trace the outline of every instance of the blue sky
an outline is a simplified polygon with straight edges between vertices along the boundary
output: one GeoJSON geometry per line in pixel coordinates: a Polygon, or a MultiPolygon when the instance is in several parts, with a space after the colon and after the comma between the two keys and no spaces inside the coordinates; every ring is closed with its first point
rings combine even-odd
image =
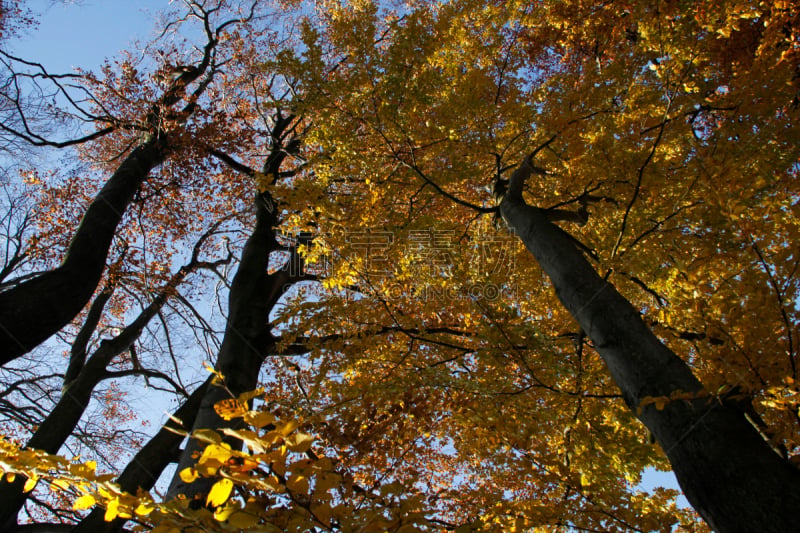
{"type": "Polygon", "coordinates": [[[81,0],[77,1],[55,0],[29,0],[26,4],[37,15],[39,26],[14,42],[12,48],[14,52],[27,59],[40,62],[53,72],[66,72],[77,66],[87,69],[96,69],[105,58],[115,56],[119,51],[127,48],[137,39],[145,41],[154,34],[155,13],[169,6],[169,0],[81,0]]]}

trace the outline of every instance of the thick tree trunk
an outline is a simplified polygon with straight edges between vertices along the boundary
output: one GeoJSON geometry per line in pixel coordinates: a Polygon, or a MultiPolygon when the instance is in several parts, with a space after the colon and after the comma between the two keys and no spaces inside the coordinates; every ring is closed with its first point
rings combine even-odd
{"type": "MultiPolygon", "coordinates": [[[[171,295],[171,291],[181,283],[187,275],[207,263],[198,261],[196,250],[191,261],[174,274],[164,288],[140,314],[114,338],[102,341],[99,347],[79,370],[76,377],[64,385],[62,396],[28,441],[25,447],[42,450],[55,455],[70,436],[80,420],[91,399],[92,393],[97,385],[107,376],[107,366],[117,357],[128,350],[140,336],[144,328],[163,306],[171,295]]],[[[0,482],[0,523],[10,528],[16,525],[17,515],[25,502],[26,496],[22,491],[25,480],[24,476],[17,476],[11,484],[3,478],[0,482]]],[[[94,321],[91,317],[87,317],[87,328],[94,321]]],[[[85,342],[80,337],[75,342],[85,342]]],[[[83,345],[76,348],[83,349],[83,345]]]]}
{"type": "MultiPolygon", "coordinates": [[[[223,340],[215,367],[224,376],[224,387],[214,383],[208,385],[192,430],[239,427],[241,420],[224,421],[213,408],[216,403],[256,388],[260,369],[266,353],[274,342],[268,326],[269,312],[283,292],[283,285],[289,280],[283,270],[268,275],[269,253],[277,248],[274,231],[277,220],[274,214],[274,205],[266,194],[256,199],[256,221],[255,226],[243,249],[241,261],[232,283],[229,298],[229,315],[223,340]]],[[[168,499],[181,494],[199,498],[209,490],[215,479],[199,479],[189,485],[179,478],[180,471],[195,464],[194,452],[201,452],[205,447],[204,443],[190,439],[179,461],[177,470],[168,492],[168,499]]]]}
{"type": "Polygon", "coordinates": [[[154,167],[162,163],[165,157],[164,141],[153,140],[136,148],[129,154],[88,207],[59,267],[24,282],[0,294],[0,365],[4,365],[34,348],[65,326],[82,310],[96,289],[104,271],[107,254],[117,227],[136,190],[154,167]]]}
{"type": "MultiPolygon", "coordinates": [[[[169,419],[159,432],[148,441],[132,459],[116,481],[122,490],[135,495],[138,489],[148,491],[152,489],[164,469],[172,462],[177,461],[183,437],[168,428],[178,429],[178,424],[169,419]]],[[[105,509],[95,507],[88,516],[72,529],[72,533],[120,533],[127,519],[116,519],[110,522],[104,520],[105,509]]],[[[183,423],[182,428],[190,427],[193,425],[206,389],[212,378],[209,378],[206,382],[197,388],[176,412],[172,415],[183,423]]]]}
{"type": "Polygon", "coordinates": [[[773,451],[739,410],[715,400],[701,398],[691,401],[672,401],[660,410],[651,405],[639,407],[644,397],[667,396],[676,390],[699,394],[703,388],[686,363],[659,341],[645,324],[637,310],[609,283],[596,273],[569,235],[550,221],[545,210],[526,205],[521,197],[522,183],[532,169],[527,160],[513,175],[508,193],[500,207],[501,213],[513,232],[517,234],[550,279],[560,300],[591,339],[620,389],[627,404],[655,436],[668,458],[686,497],[705,520],[719,533],[783,533],[800,529],[800,473],[773,451]]]}

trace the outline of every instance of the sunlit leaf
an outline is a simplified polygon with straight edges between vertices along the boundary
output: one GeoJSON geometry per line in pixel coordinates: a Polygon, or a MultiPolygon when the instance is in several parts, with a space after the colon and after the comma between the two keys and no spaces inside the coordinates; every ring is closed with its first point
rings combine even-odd
{"type": "Polygon", "coordinates": [[[233,481],[227,478],[223,478],[214,483],[208,494],[206,501],[207,505],[215,507],[221,505],[227,501],[233,489],[234,485],[233,481]]]}
{"type": "Polygon", "coordinates": [[[73,503],[73,509],[78,510],[85,510],[90,508],[94,506],[97,502],[94,496],[90,494],[85,494],[77,498],[73,503]]]}

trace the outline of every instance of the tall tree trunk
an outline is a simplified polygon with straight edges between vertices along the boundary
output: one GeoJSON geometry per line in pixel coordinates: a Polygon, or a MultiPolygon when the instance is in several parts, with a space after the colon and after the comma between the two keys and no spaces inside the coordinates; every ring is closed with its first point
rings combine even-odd
{"type": "MultiPolygon", "coordinates": [[[[307,279],[303,272],[304,264],[295,247],[291,250],[289,261],[280,269],[269,275],[268,269],[271,252],[281,249],[276,239],[275,228],[279,224],[277,204],[268,191],[257,193],[255,200],[255,226],[242,251],[242,257],[229,291],[229,313],[222,343],[215,366],[224,379],[224,386],[214,382],[209,384],[192,430],[207,429],[237,428],[242,425],[241,420],[223,420],[216,412],[214,405],[223,400],[254,390],[257,386],[260,369],[266,355],[274,349],[277,339],[271,334],[268,322],[269,314],[280,298],[292,284],[307,279]]],[[[272,177],[272,185],[281,179],[280,169],[287,157],[298,152],[300,141],[290,128],[296,119],[295,114],[284,115],[277,110],[271,132],[272,148],[262,168],[262,173],[272,177]]],[[[195,464],[195,452],[202,452],[206,445],[190,438],[180,458],[167,495],[169,499],[181,494],[201,502],[215,480],[211,478],[199,479],[187,485],[180,477],[181,471],[195,464]]],[[[238,172],[255,177],[254,171],[223,152],[212,150],[213,155],[238,172]]],[[[230,445],[241,447],[241,443],[235,439],[225,438],[230,445]]]]}
{"type": "Polygon", "coordinates": [[[145,117],[145,121],[151,128],[150,139],[135,148],[123,161],[86,210],[67,250],[66,256],[60,266],[24,282],[7,291],[0,293],[0,365],[4,365],[34,348],[70,322],[88,302],[98,285],[105,267],[108,251],[119,223],[135,192],[151,171],[165,160],[168,152],[167,135],[162,129],[160,123],[165,114],[169,116],[171,108],[189,96],[189,100],[174,116],[180,117],[179,122],[184,123],[198,107],[197,101],[211,82],[214,73],[209,71],[218,41],[217,36],[207,33],[208,41],[204,47],[202,57],[195,67],[184,69],[170,84],[145,117]],[[206,76],[189,95],[189,85],[202,77],[206,76]]]}
{"type": "Polygon", "coordinates": [[[82,310],[96,289],[103,273],[108,252],[118,225],[135,192],[153,168],[162,163],[165,157],[165,146],[162,139],[155,139],[134,149],[125,159],[88,207],[70,243],[65,257],[60,266],[24,282],[0,294],[0,365],[4,365],[33,349],[67,324],[82,310]]]}
{"type": "MultiPolygon", "coordinates": [[[[183,436],[168,428],[178,429],[179,425],[171,419],[164,424],[161,430],[148,441],[132,459],[116,481],[122,490],[135,495],[138,489],[148,491],[152,489],[164,469],[172,462],[178,461],[183,436]]],[[[88,516],[72,529],[73,533],[119,533],[127,520],[118,518],[107,523],[104,518],[105,510],[96,506],[88,516]]],[[[212,378],[208,378],[205,383],[198,387],[172,416],[181,421],[184,429],[193,425],[206,389],[212,378]]]]}
{"type": "MultiPolygon", "coordinates": [[[[97,384],[107,377],[107,366],[117,357],[128,350],[140,336],[146,325],[163,307],[175,288],[192,272],[199,268],[217,265],[228,261],[227,259],[212,263],[198,260],[199,246],[210,233],[206,233],[195,248],[191,260],[175,273],[149,305],[143,309],[139,315],[114,338],[102,341],[99,347],[84,365],[82,363],[75,378],[64,384],[62,396],[28,441],[25,447],[42,450],[55,455],[70,436],[82,417],[97,384]]],[[[10,528],[16,525],[17,515],[27,499],[22,489],[27,478],[17,475],[13,482],[8,482],[4,477],[0,482],[0,523],[10,528]]],[[[92,322],[96,323],[92,317],[87,317],[87,327],[91,327],[92,322]]],[[[80,334],[75,342],[81,343],[85,342],[80,334]]]]}
{"type": "MultiPolygon", "coordinates": [[[[236,427],[242,422],[237,420],[225,421],[215,412],[214,405],[220,401],[256,388],[260,369],[265,355],[274,342],[268,326],[268,316],[270,310],[282,293],[281,287],[285,278],[280,271],[268,275],[268,267],[270,252],[278,248],[274,233],[274,227],[277,223],[274,204],[265,193],[257,197],[255,226],[243,249],[241,261],[232,282],[229,297],[229,313],[224,336],[215,367],[224,377],[224,385],[212,382],[207,387],[193,429],[236,427]]],[[[201,451],[206,445],[190,438],[180,459],[167,496],[171,498],[183,493],[191,498],[207,493],[214,479],[200,479],[188,485],[179,477],[180,471],[195,464],[194,452],[201,451]]]]}
{"type": "Polygon", "coordinates": [[[800,472],[775,453],[737,408],[706,397],[688,401],[672,401],[659,411],[654,405],[640,406],[645,397],[669,396],[673,392],[701,393],[703,388],[686,363],[659,341],[646,325],[637,310],[589,264],[571,236],[550,221],[545,210],[524,204],[521,187],[533,169],[529,158],[512,175],[508,192],[499,208],[512,231],[516,233],[550,279],[560,300],[592,340],[628,405],[653,434],[665,452],[687,499],[712,528],[721,533],[775,532],[797,531],[800,526],[800,472]]]}

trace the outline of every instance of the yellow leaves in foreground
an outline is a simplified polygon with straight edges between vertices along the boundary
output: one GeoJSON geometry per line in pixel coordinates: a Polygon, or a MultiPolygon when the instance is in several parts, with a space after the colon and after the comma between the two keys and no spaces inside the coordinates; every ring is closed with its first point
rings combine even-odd
{"type": "Polygon", "coordinates": [[[85,510],[89,509],[94,506],[97,502],[96,498],[90,494],[86,494],[76,499],[73,503],[73,509],[78,510],[85,510]]]}
{"type": "Polygon", "coordinates": [[[104,520],[111,521],[118,517],[121,518],[131,518],[131,514],[126,508],[122,506],[120,498],[115,498],[106,504],[106,511],[104,516],[104,520]]]}
{"type": "Polygon", "coordinates": [[[29,476],[24,485],[23,490],[26,494],[27,493],[33,490],[33,489],[36,485],[38,481],[38,477],[34,475],[30,475],[32,476],[29,476]]]}
{"type": "Polygon", "coordinates": [[[204,500],[205,506],[197,508],[184,496],[162,503],[156,502],[149,492],[126,493],[106,475],[96,475],[94,462],[83,463],[33,450],[25,450],[14,444],[0,440],[0,470],[11,481],[19,475],[27,476],[25,490],[32,490],[39,480],[48,481],[50,489],[71,500],[74,511],[86,511],[97,506],[105,509],[105,521],[134,518],[145,528],[157,533],[173,533],[181,531],[237,531],[255,529],[266,531],[303,531],[338,527],[369,532],[392,530],[417,532],[416,520],[424,521],[424,515],[417,510],[422,500],[406,495],[407,488],[400,485],[392,498],[382,489],[374,494],[354,491],[353,485],[330,458],[312,453],[313,436],[300,430],[303,422],[293,419],[280,420],[270,413],[243,408],[253,396],[218,406],[218,410],[249,423],[249,429],[199,430],[190,436],[207,444],[194,466],[180,472],[181,479],[188,484],[202,478],[215,479],[204,500]],[[248,451],[241,451],[232,438],[244,443],[248,451]]]}
{"type": "MultiPolygon", "coordinates": [[[[93,484],[109,482],[110,476],[106,475],[96,475],[96,461],[79,462],[80,457],[75,457],[71,461],[63,457],[48,454],[38,450],[24,449],[14,443],[0,439],[0,470],[9,482],[15,481],[18,475],[24,477],[23,491],[27,493],[33,490],[39,481],[43,479],[50,482],[50,490],[57,492],[69,491],[79,496],[89,492],[93,484]]],[[[84,499],[82,503],[89,501],[84,499]]]]}
{"type": "MultiPolygon", "coordinates": [[[[268,413],[250,411],[248,406],[250,401],[259,396],[264,394],[264,389],[260,388],[255,390],[244,393],[235,398],[228,399],[218,402],[214,407],[218,415],[225,420],[230,420],[244,417],[246,422],[250,425],[254,425],[257,427],[262,427],[271,421],[264,421],[262,425],[251,424],[247,419],[249,417],[257,417],[264,414],[267,418],[272,416],[268,413]]],[[[263,418],[255,418],[260,421],[263,418]]]]}
{"type": "Polygon", "coordinates": [[[234,486],[232,479],[223,478],[215,483],[210,490],[205,503],[210,506],[216,507],[220,506],[226,502],[230,496],[234,486]]]}
{"type": "Polygon", "coordinates": [[[314,440],[312,436],[301,432],[296,432],[285,439],[286,444],[291,451],[297,453],[305,453],[310,447],[314,440]]]}
{"type": "Polygon", "coordinates": [[[262,428],[276,421],[275,416],[266,411],[249,411],[243,415],[244,422],[255,428],[262,428]]]}
{"type": "Polygon", "coordinates": [[[214,519],[220,522],[224,522],[231,527],[243,530],[247,530],[252,528],[258,524],[260,517],[256,509],[246,507],[241,510],[234,506],[220,507],[214,514],[214,519]]]}

